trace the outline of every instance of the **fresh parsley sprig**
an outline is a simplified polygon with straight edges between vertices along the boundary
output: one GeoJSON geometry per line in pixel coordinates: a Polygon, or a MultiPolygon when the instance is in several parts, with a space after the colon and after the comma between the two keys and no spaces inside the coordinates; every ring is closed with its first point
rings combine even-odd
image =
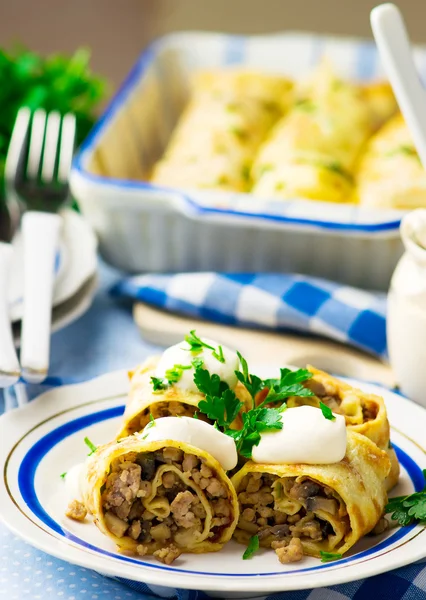
{"type": "Polygon", "coordinates": [[[190,347],[190,351],[194,353],[201,352],[203,348],[206,348],[215,351],[214,347],[206,343],[198,336],[196,334],[195,330],[191,330],[189,335],[185,336],[185,340],[190,347]]]}
{"type": "Polygon", "coordinates": [[[398,522],[400,525],[405,526],[409,525],[415,521],[426,521],[426,469],[424,469],[423,474],[425,481],[425,487],[421,491],[405,496],[390,498],[388,503],[385,508],[385,513],[391,513],[391,519],[398,522]]]}
{"type": "Polygon", "coordinates": [[[281,420],[281,412],[279,409],[263,407],[252,409],[242,414],[243,427],[239,430],[234,430],[228,429],[223,432],[233,438],[236,444],[237,450],[241,455],[247,458],[251,458],[253,447],[258,445],[261,439],[261,433],[266,431],[279,430],[283,428],[283,424],[281,420]]]}
{"type": "Polygon", "coordinates": [[[247,362],[241,354],[237,352],[241,365],[241,371],[235,371],[236,378],[245,386],[252,398],[252,409],[242,413],[242,426],[240,430],[229,429],[232,423],[238,415],[244,405],[229,388],[228,383],[221,381],[217,374],[211,374],[204,368],[197,368],[194,377],[194,381],[199,391],[207,397],[198,404],[199,411],[205,414],[219,426],[223,432],[234,439],[238,452],[246,458],[251,458],[253,447],[259,444],[262,432],[283,429],[281,415],[287,406],[282,401],[291,396],[298,395],[306,397],[314,394],[301,384],[313,375],[307,370],[303,368],[293,372],[289,369],[281,369],[280,379],[269,379],[263,380],[257,376],[250,373],[247,362]],[[260,405],[256,407],[256,397],[258,393],[267,388],[267,397],[260,405]],[[281,406],[273,408],[267,406],[270,402],[275,403],[281,401],[281,406]]]}
{"type": "Polygon", "coordinates": [[[332,420],[332,421],[336,420],[336,418],[332,411],[332,409],[325,404],[324,404],[321,400],[319,404],[323,415],[327,420],[332,420]]]}
{"type": "Polygon", "coordinates": [[[150,377],[153,388],[153,391],[158,391],[166,389],[168,385],[162,378],[150,377]]]}
{"type": "Polygon", "coordinates": [[[254,553],[258,551],[260,546],[259,542],[259,538],[258,535],[253,535],[250,539],[247,547],[244,553],[243,554],[243,560],[245,560],[250,559],[253,555],[254,553]]]}
{"type": "Polygon", "coordinates": [[[301,384],[312,377],[312,373],[306,369],[300,369],[293,371],[287,368],[280,368],[280,379],[267,379],[263,381],[263,385],[269,389],[267,397],[262,404],[267,404],[271,403],[282,402],[288,398],[293,396],[302,397],[310,397],[314,396],[314,393],[303,385],[301,384]]]}
{"type": "Polygon", "coordinates": [[[321,562],[328,562],[336,560],[338,560],[342,558],[342,554],[322,551],[320,551],[321,562]]]}
{"type": "Polygon", "coordinates": [[[255,399],[258,392],[262,390],[264,386],[264,382],[257,376],[249,373],[248,365],[247,362],[241,354],[238,351],[237,353],[243,371],[235,371],[235,374],[240,382],[245,386],[252,398],[253,402],[253,407],[255,407],[255,399]]]}
{"type": "Polygon", "coordinates": [[[183,373],[184,370],[188,370],[192,368],[192,365],[188,365],[176,364],[172,368],[165,371],[165,376],[169,384],[175,383],[179,381],[182,377],[183,373]]]}
{"type": "Polygon", "coordinates": [[[280,379],[261,379],[255,375],[249,373],[247,362],[239,352],[238,354],[243,372],[237,371],[235,373],[240,382],[245,386],[252,398],[253,402],[253,407],[255,407],[257,394],[262,390],[268,388],[267,396],[259,406],[262,407],[272,403],[282,402],[288,398],[293,396],[304,397],[310,397],[314,395],[312,391],[302,385],[302,382],[306,381],[312,377],[312,373],[306,369],[300,369],[293,371],[287,368],[280,369],[280,379]]]}
{"type": "Polygon", "coordinates": [[[213,357],[223,364],[226,362],[222,347],[220,344],[217,349],[203,341],[196,333],[195,330],[191,330],[189,335],[186,336],[185,339],[189,346],[189,351],[195,354],[199,353],[204,348],[211,350],[213,357]]]}
{"type": "Polygon", "coordinates": [[[149,429],[150,429],[155,426],[155,420],[151,412],[149,416],[150,420],[149,423],[146,425],[143,431],[145,432],[143,436],[142,435],[142,440],[148,439],[147,438],[149,434],[148,433],[149,429]]]}
{"type": "Polygon", "coordinates": [[[199,411],[207,415],[209,418],[217,423],[219,427],[227,429],[235,419],[243,405],[236,397],[235,393],[231,390],[226,382],[220,380],[220,377],[216,374],[210,374],[205,368],[199,367],[195,371],[194,378],[194,382],[201,393],[205,394],[205,399],[201,400],[198,405],[199,411]]]}
{"type": "Polygon", "coordinates": [[[90,440],[88,437],[85,437],[84,439],[84,443],[87,445],[90,450],[88,456],[90,456],[96,452],[97,448],[90,440]]]}

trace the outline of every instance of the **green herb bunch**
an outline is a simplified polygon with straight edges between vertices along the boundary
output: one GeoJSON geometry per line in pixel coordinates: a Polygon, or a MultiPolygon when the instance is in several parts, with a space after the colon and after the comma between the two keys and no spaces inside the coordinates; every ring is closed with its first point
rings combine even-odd
{"type": "Polygon", "coordinates": [[[25,105],[32,110],[43,108],[47,111],[56,110],[63,114],[70,112],[75,114],[77,122],[77,145],[83,141],[95,120],[95,109],[106,93],[106,83],[104,79],[93,74],[89,67],[90,51],[85,48],[78,49],[72,56],[57,54],[43,57],[23,47],[17,47],[9,51],[0,49],[0,180],[3,181],[4,165],[13,127],[18,110],[25,105]]]}

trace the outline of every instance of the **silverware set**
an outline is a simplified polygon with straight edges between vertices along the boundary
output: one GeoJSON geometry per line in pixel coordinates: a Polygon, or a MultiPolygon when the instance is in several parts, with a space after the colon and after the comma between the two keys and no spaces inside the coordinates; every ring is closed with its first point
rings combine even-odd
{"type": "Polygon", "coordinates": [[[75,144],[76,122],[73,113],[62,116],[56,111],[48,113],[41,109],[32,113],[29,108],[23,107],[18,113],[12,135],[5,166],[6,211],[4,215],[8,222],[1,227],[3,240],[0,245],[0,388],[15,384],[21,375],[27,382],[38,383],[44,380],[48,374],[49,362],[52,299],[61,227],[60,211],[70,200],[68,180],[75,144]],[[12,256],[12,249],[10,242],[20,227],[23,240],[24,274],[20,364],[15,350],[8,310],[8,277],[12,256]]]}

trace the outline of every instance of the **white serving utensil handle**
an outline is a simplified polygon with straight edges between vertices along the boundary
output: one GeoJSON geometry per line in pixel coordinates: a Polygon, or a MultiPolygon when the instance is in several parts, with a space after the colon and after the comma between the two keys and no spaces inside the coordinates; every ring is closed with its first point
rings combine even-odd
{"type": "Polygon", "coordinates": [[[4,388],[13,385],[18,381],[20,374],[20,367],[14,345],[12,331],[12,325],[9,316],[8,291],[8,283],[13,251],[9,243],[0,243],[0,388],[4,388]]]}
{"type": "Polygon", "coordinates": [[[38,383],[44,380],[48,374],[49,362],[52,301],[55,273],[55,263],[61,224],[61,217],[55,214],[31,211],[24,214],[22,221],[22,230],[24,253],[24,295],[21,342],[21,360],[22,374],[26,381],[33,383],[38,383]]]}
{"type": "Polygon", "coordinates": [[[424,168],[426,168],[426,92],[421,83],[414,63],[408,34],[400,11],[393,3],[387,3],[375,7],[371,13],[371,25],[380,55],[402,113],[410,130],[416,148],[424,168]]]}

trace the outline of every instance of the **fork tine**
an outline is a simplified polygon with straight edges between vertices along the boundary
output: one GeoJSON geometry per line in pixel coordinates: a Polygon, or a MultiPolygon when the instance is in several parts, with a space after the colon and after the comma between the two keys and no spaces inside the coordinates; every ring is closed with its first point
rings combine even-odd
{"type": "Polygon", "coordinates": [[[14,186],[20,162],[23,157],[23,151],[25,147],[25,141],[28,134],[31,116],[31,112],[29,108],[21,108],[18,112],[14,126],[7,154],[5,166],[5,179],[8,186],[14,186]]]}
{"type": "Polygon", "coordinates": [[[36,179],[38,175],[42,155],[46,117],[46,113],[43,109],[39,109],[34,112],[32,121],[27,168],[27,175],[31,178],[36,179]]]}
{"type": "Polygon", "coordinates": [[[43,154],[43,160],[41,172],[41,177],[42,181],[48,183],[52,181],[54,176],[60,129],[60,115],[58,111],[53,111],[48,114],[47,118],[44,149],[43,154]]]}
{"type": "Polygon", "coordinates": [[[74,114],[69,113],[64,116],[62,124],[62,129],[59,160],[58,173],[58,180],[60,183],[67,184],[73,156],[75,142],[76,128],[76,120],[74,114]]]}

